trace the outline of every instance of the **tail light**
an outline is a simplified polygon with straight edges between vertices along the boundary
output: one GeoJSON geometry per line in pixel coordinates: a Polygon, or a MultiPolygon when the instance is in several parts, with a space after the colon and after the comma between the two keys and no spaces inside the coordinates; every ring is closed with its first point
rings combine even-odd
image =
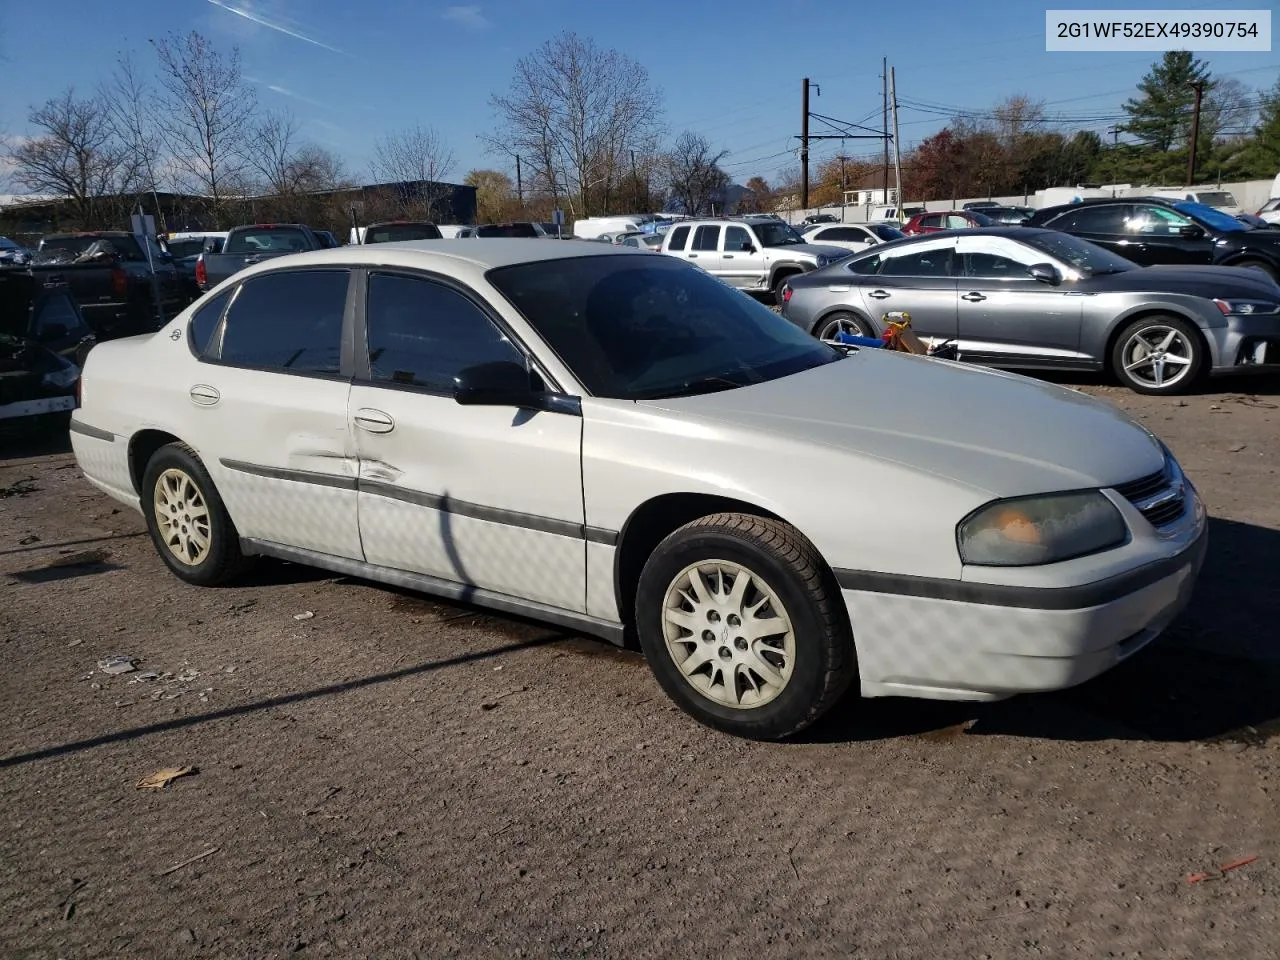
{"type": "Polygon", "coordinates": [[[793,292],[789,285],[783,286],[782,295],[782,300],[784,304],[790,301],[793,292]]]}
{"type": "Polygon", "coordinates": [[[111,287],[113,295],[120,299],[124,299],[127,295],[128,289],[128,276],[122,267],[116,266],[111,269],[111,287]]]}
{"type": "Polygon", "coordinates": [[[197,286],[203,289],[207,283],[207,271],[203,256],[203,253],[197,260],[195,267],[195,279],[197,286]]]}

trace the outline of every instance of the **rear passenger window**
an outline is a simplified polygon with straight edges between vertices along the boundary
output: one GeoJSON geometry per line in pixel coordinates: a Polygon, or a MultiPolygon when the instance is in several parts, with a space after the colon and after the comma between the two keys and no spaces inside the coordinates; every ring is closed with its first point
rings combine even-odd
{"type": "Polygon", "coordinates": [[[235,288],[230,287],[210,300],[196,311],[191,320],[188,329],[190,347],[199,356],[204,356],[230,297],[235,288]]]}
{"type": "Polygon", "coordinates": [[[227,312],[218,357],[221,362],[232,365],[290,373],[339,374],[342,332],[349,277],[348,270],[302,270],[267,274],[246,280],[227,312]]]}
{"type": "Polygon", "coordinates": [[[716,251],[718,247],[720,226],[704,225],[697,228],[694,236],[692,249],[699,251],[716,251]]]}
{"type": "Polygon", "coordinates": [[[949,263],[952,251],[948,248],[939,248],[912,254],[895,256],[884,261],[880,274],[891,276],[945,277],[950,275],[949,263]]]}
{"type": "Polygon", "coordinates": [[[686,245],[689,231],[689,226],[681,226],[675,228],[672,232],[669,250],[683,251],[686,245]]]}
{"type": "Polygon", "coordinates": [[[375,274],[370,277],[367,298],[367,328],[370,374],[371,381],[420,387],[433,392],[453,394],[458,374],[469,367],[503,360],[525,365],[525,356],[477,305],[458,291],[446,285],[422,278],[375,274]]]}

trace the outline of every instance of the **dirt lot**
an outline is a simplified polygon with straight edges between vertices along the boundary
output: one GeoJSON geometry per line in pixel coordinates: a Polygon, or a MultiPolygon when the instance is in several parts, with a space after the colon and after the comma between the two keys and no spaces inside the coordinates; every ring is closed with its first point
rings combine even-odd
{"type": "Polygon", "coordinates": [[[0,697],[0,955],[7,957],[740,957],[1263,957],[1280,955],[1280,576],[1280,381],[1234,381],[1181,401],[1144,399],[1112,388],[1083,385],[1132,411],[1169,442],[1214,514],[1210,557],[1193,605],[1165,638],[1115,671],[1074,691],[983,706],[848,701],[800,742],[775,746],[736,741],[699,727],[668,705],[638,656],[542,627],[283,564],[264,565],[249,584],[217,591],[187,587],[166,573],[133,514],[118,510],[81,480],[63,442],[0,452],[0,697]],[[137,789],[138,778],[174,765],[198,768],[161,791],[137,789]],[[114,653],[141,658],[134,674],[104,675],[96,664],[114,653]],[[1252,855],[1259,859],[1221,874],[1219,866],[1252,855]]]}

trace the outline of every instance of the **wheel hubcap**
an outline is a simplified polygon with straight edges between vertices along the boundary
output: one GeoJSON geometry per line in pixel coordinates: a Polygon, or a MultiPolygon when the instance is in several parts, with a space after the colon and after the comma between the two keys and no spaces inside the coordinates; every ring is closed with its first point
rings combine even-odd
{"type": "Polygon", "coordinates": [[[173,555],[185,565],[197,566],[206,556],[211,546],[209,512],[201,491],[186,472],[176,468],[166,470],[157,478],[154,491],[154,513],[161,539],[173,555]]]}
{"type": "Polygon", "coordinates": [[[686,681],[703,696],[715,703],[739,709],[759,708],[775,699],[785,688],[791,677],[795,658],[794,628],[777,593],[759,576],[737,563],[712,559],[688,567],[673,579],[664,597],[663,628],[668,651],[686,681]]]}
{"type": "Polygon", "coordinates": [[[1172,386],[1187,376],[1193,360],[1193,348],[1184,334],[1171,326],[1155,325],[1138,330],[1127,341],[1121,353],[1125,372],[1134,379],[1152,387],[1163,387],[1172,386]]]}
{"type": "Polygon", "coordinates": [[[854,336],[864,336],[863,332],[855,321],[847,318],[836,318],[826,323],[821,332],[819,339],[828,343],[835,343],[839,342],[837,338],[841,333],[854,336]]]}

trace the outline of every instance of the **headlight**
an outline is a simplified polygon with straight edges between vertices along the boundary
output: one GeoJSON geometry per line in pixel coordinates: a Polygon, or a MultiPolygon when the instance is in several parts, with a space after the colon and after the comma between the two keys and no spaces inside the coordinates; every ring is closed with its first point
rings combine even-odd
{"type": "Polygon", "coordinates": [[[962,561],[967,564],[985,566],[1026,566],[1053,563],[1101,551],[1124,543],[1128,537],[1127,527],[1117,508],[1099,490],[1001,500],[980,508],[960,523],[957,529],[957,542],[962,561]]]}
{"type": "Polygon", "coordinates": [[[1280,303],[1256,300],[1227,300],[1215,299],[1214,303],[1224,315],[1242,315],[1246,316],[1259,315],[1273,315],[1280,314],[1280,303]]]}

